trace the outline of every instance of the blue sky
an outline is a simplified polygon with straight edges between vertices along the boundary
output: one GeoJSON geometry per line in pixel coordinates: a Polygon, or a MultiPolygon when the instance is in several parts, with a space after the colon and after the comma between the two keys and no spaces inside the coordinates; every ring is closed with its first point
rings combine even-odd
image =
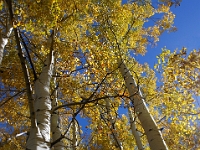
{"type": "Polygon", "coordinates": [[[199,49],[200,47],[200,0],[182,0],[182,2],[180,6],[176,7],[171,7],[172,11],[176,16],[174,21],[174,25],[179,29],[175,32],[168,33],[166,32],[162,35],[161,36],[159,41],[155,47],[149,46],[148,47],[147,51],[148,51],[146,55],[141,57],[142,56],[137,56],[136,58],[139,62],[143,63],[146,62],[153,68],[154,64],[157,62],[156,55],[160,54],[161,52],[161,48],[165,47],[165,46],[172,51],[176,49],[180,49],[184,47],[188,48],[188,50],[199,49]]]}

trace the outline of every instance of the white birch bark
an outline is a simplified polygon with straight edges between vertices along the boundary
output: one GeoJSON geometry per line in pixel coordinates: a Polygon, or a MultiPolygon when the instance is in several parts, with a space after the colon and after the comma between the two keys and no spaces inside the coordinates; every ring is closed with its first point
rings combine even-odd
{"type": "Polygon", "coordinates": [[[168,150],[167,146],[162,136],[160,131],[158,129],[155,121],[153,117],[150,113],[146,104],[144,100],[141,92],[139,88],[139,86],[137,86],[136,82],[128,69],[125,65],[121,60],[118,60],[119,68],[120,72],[122,75],[125,81],[126,86],[129,92],[130,98],[133,102],[134,100],[134,106],[135,112],[138,118],[139,119],[147,137],[151,150],[168,150]]]}
{"type": "Polygon", "coordinates": [[[136,144],[138,148],[138,150],[144,150],[140,137],[138,132],[137,132],[135,123],[132,111],[129,105],[128,110],[129,117],[130,123],[131,131],[134,136],[135,140],[136,140],[136,144]]]}
{"type": "MultiPolygon", "coordinates": [[[[53,142],[60,138],[62,134],[60,129],[60,125],[58,111],[54,111],[53,113],[52,111],[51,120],[51,128],[52,138],[53,142]]],[[[52,110],[57,107],[57,98],[58,94],[56,93],[58,93],[56,83],[56,78],[55,76],[54,81],[55,89],[53,94],[54,96],[52,100],[52,110]]],[[[64,145],[61,139],[59,142],[58,142],[54,145],[53,146],[54,150],[64,150],[64,145]]]]}
{"type": "Polygon", "coordinates": [[[77,127],[75,119],[74,119],[72,123],[72,150],[76,150],[77,148],[78,143],[77,142],[78,138],[77,140],[78,128],[79,127],[77,127]]]}
{"type": "Polygon", "coordinates": [[[0,66],[1,64],[3,59],[3,55],[4,49],[8,42],[8,40],[12,32],[13,28],[11,24],[8,24],[6,28],[5,33],[2,31],[0,34],[0,66]]]}
{"type": "Polygon", "coordinates": [[[32,127],[30,130],[30,134],[27,143],[27,149],[32,150],[49,150],[50,148],[50,137],[51,109],[50,89],[50,82],[53,71],[54,63],[54,59],[53,52],[51,52],[48,56],[45,62],[45,64],[39,77],[35,82],[34,86],[35,88],[35,100],[34,107],[36,122],[36,127],[32,127]]]}

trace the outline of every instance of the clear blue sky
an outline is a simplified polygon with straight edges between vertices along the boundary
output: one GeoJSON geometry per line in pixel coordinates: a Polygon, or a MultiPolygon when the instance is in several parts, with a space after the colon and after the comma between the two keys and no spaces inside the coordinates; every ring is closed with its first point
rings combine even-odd
{"type": "Polygon", "coordinates": [[[180,6],[171,8],[173,13],[176,15],[174,22],[174,25],[179,29],[175,32],[171,33],[165,33],[160,37],[160,41],[158,42],[156,47],[153,47],[149,46],[147,50],[148,52],[145,56],[141,57],[142,56],[137,56],[136,58],[139,62],[143,63],[146,62],[151,65],[151,69],[156,61],[157,63],[156,56],[161,52],[161,48],[165,47],[165,46],[172,51],[176,49],[176,48],[180,49],[184,47],[188,48],[188,50],[196,49],[200,49],[200,0],[182,0],[182,2],[180,6]]]}

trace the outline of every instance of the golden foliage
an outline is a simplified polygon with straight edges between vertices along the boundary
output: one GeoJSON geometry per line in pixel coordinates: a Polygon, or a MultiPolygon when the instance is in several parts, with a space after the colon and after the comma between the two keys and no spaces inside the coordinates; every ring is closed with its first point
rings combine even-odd
{"type": "MultiPolygon", "coordinates": [[[[143,128],[138,122],[137,115],[134,111],[134,105],[130,100],[129,95],[125,86],[123,77],[119,74],[117,60],[118,58],[122,58],[139,86],[140,86],[151,113],[158,123],[159,128],[165,127],[163,134],[166,141],[170,149],[180,149],[191,148],[196,144],[194,140],[190,140],[196,132],[196,120],[199,119],[199,111],[195,106],[193,94],[199,95],[200,84],[199,67],[200,62],[199,51],[194,51],[187,55],[185,48],[178,52],[170,53],[169,50],[164,49],[158,59],[158,63],[155,68],[162,67],[163,76],[161,88],[157,88],[157,81],[155,73],[147,64],[142,65],[134,59],[132,53],[137,54],[145,55],[147,44],[159,41],[159,36],[166,30],[170,31],[174,29],[173,25],[174,15],[170,10],[169,2],[165,1],[156,8],[148,1],[144,4],[139,1],[128,3],[122,5],[120,0],[84,0],[78,1],[70,0],[66,1],[62,0],[39,0],[35,1],[29,0],[19,0],[13,2],[14,21],[18,24],[13,24],[21,35],[20,42],[21,42],[25,61],[29,72],[30,86],[34,89],[34,73],[38,76],[41,72],[43,66],[49,52],[50,43],[48,42],[48,38],[54,30],[55,34],[53,44],[54,54],[56,59],[55,72],[52,76],[52,80],[56,77],[58,84],[57,89],[55,89],[55,83],[51,82],[51,92],[49,95],[53,101],[56,98],[52,94],[54,90],[58,90],[58,102],[56,110],[60,118],[60,127],[62,134],[66,136],[66,139],[62,139],[67,146],[71,146],[72,133],[70,125],[73,119],[77,119],[78,133],[80,136],[76,138],[78,142],[77,149],[119,149],[119,143],[127,150],[136,148],[136,143],[130,129],[130,123],[126,115],[128,104],[132,104],[132,110],[135,115],[136,126],[145,149],[149,149],[143,128]],[[82,122],[79,122],[79,117],[88,119],[87,125],[88,133],[85,129],[81,129],[82,122]],[[159,13],[160,19],[151,26],[144,24],[151,21],[152,17],[159,13]],[[86,134],[90,134],[89,140],[82,140],[86,134]],[[124,111],[122,116],[119,111],[124,111]]],[[[0,136],[1,143],[8,140],[10,136],[13,140],[1,146],[5,149],[11,148],[16,149],[22,149],[25,145],[25,136],[16,137],[16,134],[27,131],[30,126],[30,117],[27,97],[24,93],[15,95],[19,91],[26,91],[24,78],[19,58],[17,57],[16,44],[14,34],[9,39],[1,67],[1,83],[0,116],[0,122],[6,125],[10,130],[2,128],[2,134],[0,136]]],[[[4,2],[0,0],[0,12],[6,12],[4,2]]],[[[33,89],[32,94],[34,97],[34,91],[33,89]]]]}

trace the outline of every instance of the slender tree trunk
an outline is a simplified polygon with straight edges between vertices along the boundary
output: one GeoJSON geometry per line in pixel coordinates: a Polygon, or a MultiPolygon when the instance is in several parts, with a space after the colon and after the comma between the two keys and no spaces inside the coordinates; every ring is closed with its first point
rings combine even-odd
{"type": "MultiPolygon", "coordinates": [[[[53,142],[60,138],[62,135],[60,128],[60,125],[58,112],[57,110],[53,112],[52,111],[51,120],[51,128],[52,138],[53,142]]],[[[54,90],[52,102],[52,110],[57,107],[57,99],[58,93],[57,88],[59,87],[55,84],[57,84],[56,80],[56,76],[53,81],[55,86],[53,90],[54,90]]],[[[62,140],[61,140],[58,142],[53,146],[54,150],[64,150],[64,146],[62,140]]],[[[55,70],[54,73],[55,75],[55,70]]]]}
{"type": "Polygon", "coordinates": [[[140,137],[138,132],[137,132],[135,123],[132,111],[129,105],[128,110],[128,111],[130,123],[132,134],[134,135],[138,149],[139,150],[144,150],[140,137]]]}
{"type": "Polygon", "coordinates": [[[134,100],[134,106],[135,112],[137,116],[140,121],[143,128],[147,137],[151,150],[166,150],[168,149],[166,144],[162,136],[160,131],[158,129],[155,121],[149,111],[144,100],[141,92],[139,87],[128,69],[122,61],[123,60],[118,60],[119,68],[120,71],[125,81],[126,86],[129,92],[130,97],[133,102],[134,100]]]}
{"type": "Polygon", "coordinates": [[[7,22],[6,21],[7,25],[4,33],[3,29],[2,32],[0,34],[0,67],[3,59],[3,54],[6,44],[7,46],[8,40],[11,34],[13,29],[12,22],[13,15],[12,10],[12,4],[11,0],[7,0],[5,1],[8,7],[10,15],[10,17],[8,17],[7,22]]]}
{"type": "Polygon", "coordinates": [[[51,113],[51,108],[50,89],[50,84],[51,78],[53,71],[54,63],[54,59],[53,52],[51,52],[48,56],[45,62],[44,66],[40,75],[38,79],[36,80],[34,85],[35,89],[35,99],[34,108],[36,123],[36,127],[32,127],[30,130],[30,135],[27,142],[27,149],[32,150],[46,150],[50,149],[50,133],[51,113]]]}
{"type": "Polygon", "coordinates": [[[0,66],[1,64],[3,59],[3,55],[4,49],[8,42],[8,40],[12,32],[13,27],[11,27],[13,26],[9,23],[6,28],[5,33],[2,31],[0,34],[0,66]]]}
{"type": "Polygon", "coordinates": [[[78,138],[77,140],[78,128],[76,122],[75,118],[74,120],[73,118],[72,127],[72,150],[76,150],[77,148],[77,144],[78,146],[77,142],[78,138]]]}

